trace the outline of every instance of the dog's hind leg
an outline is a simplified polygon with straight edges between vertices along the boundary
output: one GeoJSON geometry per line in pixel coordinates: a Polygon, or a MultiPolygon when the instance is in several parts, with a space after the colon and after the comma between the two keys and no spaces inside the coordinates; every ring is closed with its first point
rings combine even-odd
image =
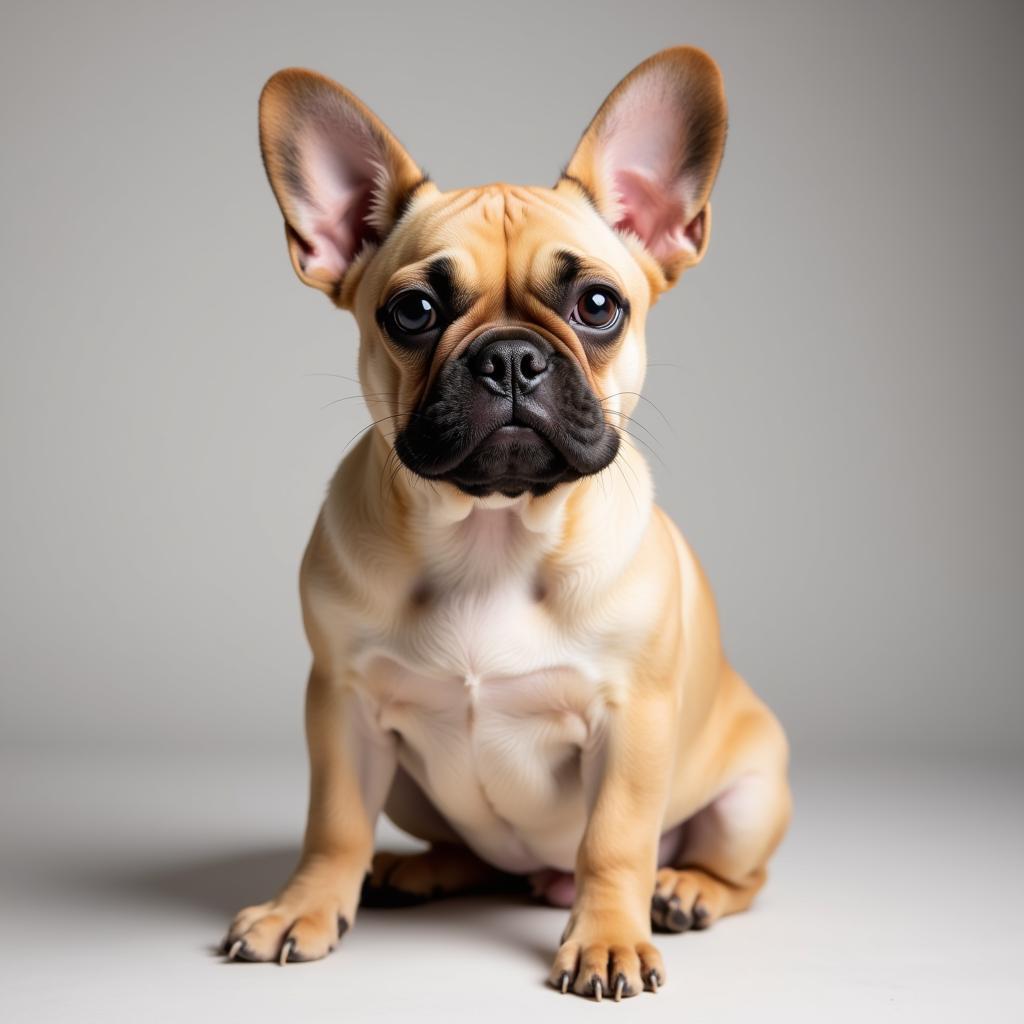
{"type": "Polygon", "coordinates": [[[435,899],[463,894],[506,891],[526,891],[526,880],[521,876],[510,875],[486,863],[463,845],[452,843],[434,843],[424,852],[403,854],[381,851],[374,856],[372,869],[364,884],[361,902],[364,907],[409,906],[435,899]]]}
{"type": "Polygon", "coordinates": [[[658,870],[651,910],[652,922],[659,931],[674,932],[706,928],[720,917],[747,909],[764,883],[768,859],[780,841],[790,818],[791,799],[785,771],[786,747],[774,719],[769,717],[747,734],[750,745],[742,754],[743,767],[723,792],[686,822],[681,847],[672,865],[658,870]]]}

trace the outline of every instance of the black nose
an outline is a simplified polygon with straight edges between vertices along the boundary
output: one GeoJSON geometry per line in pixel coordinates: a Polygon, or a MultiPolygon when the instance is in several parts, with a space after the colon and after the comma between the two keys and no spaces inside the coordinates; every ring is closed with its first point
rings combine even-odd
{"type": "Polygon", "coordinates": [[[470,368],[475,376],[491,390],[497,394],[509,397],[516,393],[525,395],[534,390],[548,371],[549,363],[541,348],[526,338],[495,339],[476,352],[470,362],[470,368]]]}

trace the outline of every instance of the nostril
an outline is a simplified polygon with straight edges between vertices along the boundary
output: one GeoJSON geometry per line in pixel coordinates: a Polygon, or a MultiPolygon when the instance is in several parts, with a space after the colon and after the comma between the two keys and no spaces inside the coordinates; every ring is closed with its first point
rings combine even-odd
{"type": "Polygon", "coordinates": [[[528,379],[532,379],[537,377],[547,369],[547,362],[540,353],[533,350],[527,350],[520,361],[520,372],[528,379]]]}
{"type": "Polygon", "coordinates": [[[507,373],[507,364],[501,353],[493,350],[484,350],[475,361],[473,369],[478,376],[498,381],[503,380],[507,373]]]}

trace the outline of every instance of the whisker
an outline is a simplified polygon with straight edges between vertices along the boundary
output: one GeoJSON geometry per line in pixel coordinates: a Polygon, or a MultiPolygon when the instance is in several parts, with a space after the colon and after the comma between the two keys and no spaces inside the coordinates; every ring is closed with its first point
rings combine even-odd
{"type": "MultiPolygon", "coordinates": [[[[388,463],[384,464],[387,472],[387,483],[388,495],[393,494],[398,478],[407,468],[392,447],[389,460],[393,457],[393,465],[388,471],[388,463]]],[[[420,478],[415,474],[409,472],[408,476],[412,486],[416,487],[416,481],[420,478]]]]}
{"type": "MultiPolygon", "coordinates": [[[[389,494],[394,487],[400,473],[404,470],[409,470],[409,482],[414,488],[422,483],[427,484],[437,493],[433,482],[417,473],[403,462],[392,447],[389,457],[382,472],[382,478],[388,466],[391,455],[395,455],[394,467],[388,475],[389,494]]],[[[393,433],[389,440],[393,443],[395,435],[393,433]]]]}
{"type": "Polygon", "coordinates": [[[613,398],[623,395],[633,395],[639,399],[646,402],[654,408],[673,434],[675,434],[675,428],[658,405],[646,396],[634,391],[620,391],[620,392],[609,395],[601,399],[602,404],[603,403],[613,398]]]}
{"type": "Polygon", "coordinates": [[[649,443],[639,436],[634,434],[622,425],[617,425],[615,429],[623,433],[628,435],[643,444],[650,451],[652,456],[663,466],[668,467],[661,455],[649,443]]]}
{"type": "Polygon", "coordinates": [[[418,416],[422,414],[414,412],[409,413],[401,413],[391,414],[372,421],[354,434],[346,444],[343,450],[343,454],[347,452],[352,443],[364,433],[371,428],[389,420],[394,420],[403,415],[418,416]]]}
{"type": "Polygon", "coordinates": [[[326,377],[344,380],[361,386],[362,382],[356,378],[341,374],[322,372],[315,372],[301,375],[305,378],[314,377],[326,377]]]}
{"type": "Polygon", "coordinates": [[[662,444],[661,440],[643,423],[637,417],[621,412],[614,413],[621,419],[625,419],[633,425],[643,430],[658,444],[662,444]]]}
{"type": "MultiPolygon", "coordinates": [[[[362,394],[343,396],[333,400],[320,407],[322,410],[339,403],[349,401],[361,399],[372,399],[382,397],[391,397],[394,393],[382,393],[372,394],[362,394]]],[[[412,408],[412,405],[406,405],[407,408],[412,408]]]]}
{"type": "Polygon", "coordinates": [[[637,512],[639,515],[639,505],[632,487],[622,468],[622,463],[618,455],[611,462],[617,467],[630,494],[637,512]]]}
{"type": "Polygon", "coordinates": [[[391,460],[396,457],[396,453],[393,444],[394,435],[388,440],[392,443],[385,460],[384,464],[381,469],[378,492],[380,498],[384,500],[385,496],[384,489],[384,482],[388,477],[391,460]]]}
{"type": "MultiPolygon", "coordinates": [[[[643,453],[630,442],[620,435],[620,440],[627,446],[642,457],[643,453]]],[[[635,469],[631,463],[625,462],[624,464],[626,465],[638,485],[640,484],[640,479],[635,469]]]]}

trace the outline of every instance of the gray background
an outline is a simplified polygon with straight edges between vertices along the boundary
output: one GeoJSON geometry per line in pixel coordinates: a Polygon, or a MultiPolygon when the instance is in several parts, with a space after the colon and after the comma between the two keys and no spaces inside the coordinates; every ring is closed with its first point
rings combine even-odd
{"type": "Polygon", "coordinates": [[[355,372],[355,323],[293,277],[256,143],[256,98],[266,76],[288,63],[315,67],[343,81],[371,105],[443,188],[499,179],[550,184],[595,108],[622,74],[649,53],[680,40],[705,46],[724,70],[732,116],[708,259],[656,308],[648,326],[652,363],[647,392],[672,423],[641,409],[664,463],[653,462],[661,498],[703,558],[720,602],[727,645],[739,667],[778,710],[797,747],[1011,747],[1024,721],[1024,541],[1022,274],[1021,13],[1012,4],[670,4],[350,5],[21,4],[6,13],[0,66],[3,119],[2,430],[2,621],[3,731],[20,740],[167,744],[300,743],[300,698],[307,661],[296,599],[296,565],[329,476],[348,439],[368,420],[359,400],[323,405],[358,390],[346,381],[308,374],[355,372]]]}
{"type": "Polygon", "coordinates": [[[225,968],[206,952],[236,906],[269,896],[293,861],[305,803],[300,704],[307,664],[296,587],[298,561],[334,463],[367,416],[352,385],[328,375],[355,371],[354,322],[294,278],[257,150],[256,99],[266,77],[281,66],[303,64],[333,75],[368,101],[442,187],[504,179],[551,184],[602,97],[633,64],[668,44],[703,45],[723,66],[732,115],[709,256],[651,315],[649,396],[663,411],[639,410],[663,461],[653,464],[662,500],[697,549],[716,589],[731,657],[780,715],[793,741],[798,816],[756,909],[704,934],[663,942],[672,984],[618,1011],[675,1020],[931,1020],[1020,1016],[1019,923],[1024,912],[1021,727],[1024,722],[1024,410],[1021,6],[1011,3],[625,3],[135,3],[4,3],[0,28],[0,473],[0,818],[3,822],[0,1011],[7,1020],[390,1020],[442,1002],[452,1021],[590,1013],[542,988],[564,914],[463,900],[386,919],[364,915],[341,955],[295,969],[225,968]]]}

